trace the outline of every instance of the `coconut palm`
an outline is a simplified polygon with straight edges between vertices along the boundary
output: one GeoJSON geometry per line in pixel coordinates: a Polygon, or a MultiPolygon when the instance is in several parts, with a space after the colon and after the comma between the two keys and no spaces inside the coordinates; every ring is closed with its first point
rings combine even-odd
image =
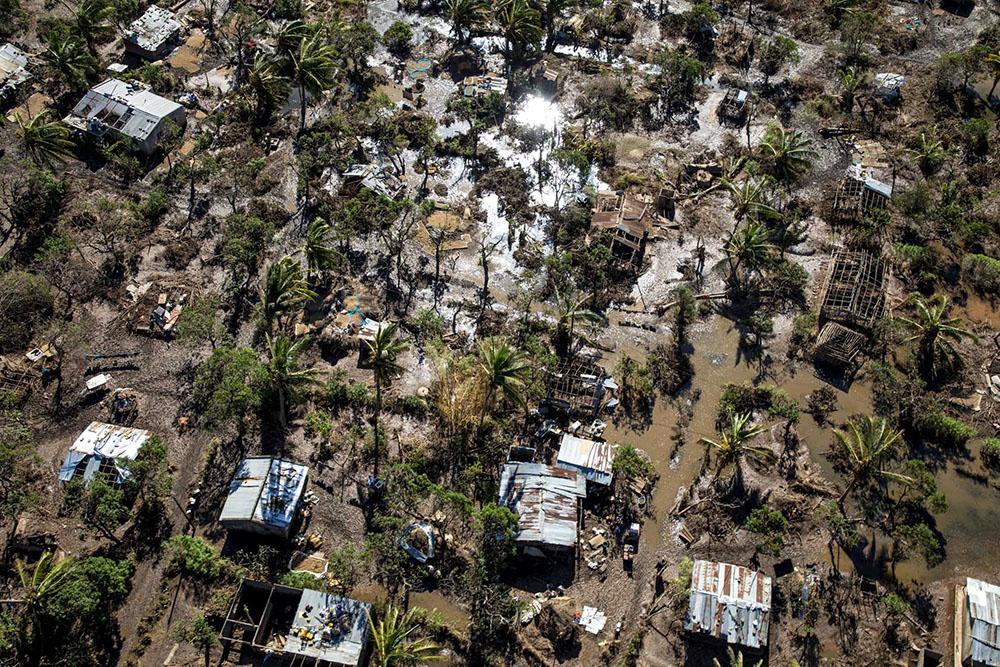
{"type": "Polygon", "coordinates": [[[397,357],[408,349],[408,344],[397,338],[398,326],[395,322],[387,325],[380,324],[371,341],[365,341],[368,349],[369,362],[373,368],[375,385],[374,440],[375,458],[373,468],[373,473],[377,478],[379,469],[380,457],[380,430],[379,425],[382,406],[382,390],[390,384],[392,380],[402,374],[403,369],[397,362],[397,357]]]}
{"type": "Polygon", "coordinates": [[[520,52],[525,46],[536,43],[542,37],[541,14],[526,0],[501,0],[497,5],[494,11],[494,18],[504,39],[504,49],[505,65],[509,74],[513,64],[512,60],[515,54],[520,52]]]}
{"type": "Polygon", "coordinates": [[[524,401],[523,391],[529,369],[527,358],[524,354],[512,347],[502,339],[492,338],[481,342],[479,346],[479,370],[485,389],[484,398],[479,420],[478,430],[481,430],[487,411],[491,408],[498,393],[510,403],[521,405],[524,401]]]}
{"type": "Polygon", "coordinates": [[[751,273],[760,269],[766,264],[774,249],[770,232],[764,224],[757,222],[750,222],[743,225],[738,225],[728,239],[724,248],[729,269],[729,281],[733,287],[738,289],[742,283],[740,276],[741,269],[751,273]]]}
{"type": "Polygon", "coordinates": [[[96,46],[97,42],[113,33],[114,27],[112,22],[115,11],[114,5],[106,0],[82,0],[74,9],[63,0],[62,4],[73,12],[73,20],[77,32],[84,40],[88,50],[93,57],[97,55],[96,46]]]}
{"type": "Polygon", "coordinates": [[[931,132],[921,132],[920,137],[920,141],[917,148],[908,150],[916,159],[921,171],[925,174],[931,174],[938,170],[943,162],[947,159],[949,153],[943,141],[937,137],[935,133],[931,132]]]}
{"type": "Polygon", "coordinates": [[[292,74],[291,79],[298,88],[300,100],[300,129],[304,129],[306,120],[306,95],[319,96],[334,85],[336,78],[336,51],[333,46],[325,42],[319,34],[302,38],[295,50],[289,55],[292,74]]]}
{"type": "Polygon", "coordinates": [[[838,450],[837,454],[843,462],[848,474],[848,481],[838,500],[842,513],[844,503],[850,492],[862,481],[877,477],[904,483],[911,481],[909,477],[889,471],[884,467],[902,443],[902,432],[891,427],[885,418],[874,416],[865,416],[850,421],[848,430],[834,430],[838,450]]]}
{"type": "MultiPolygon", "coordinates": [[[[742,651],[734,651],[731,647],[727,647],[727,667],[744,667],[746,665],[742,651]]],[[[713,667],[722,667],[722,665],[717,658],[713,658],[713,667]]],[[[761,667],[763,661],[759,660],[755,663],[752,663],[753,667],[761,667]]]]}
{"type": "Polygon", "coordinates": [[[21,617],[20,638],[27,644],[26,651],[34,660],[29,659],[29,664],[37,661],[38,652],[41,646],[42,632],[45,627],[41,617],[49,600],[65,586],[75,567],[75,561],[71,558],[62,558],[56,561],[54,552],[44,552],[33,569],[29,570],[25,562],[19,559],[14,563],[23,592],[21,600],[23,611],[21,617]]]}
{"type": "Polygon", "coordinates": [[[72,155],[74,144],[69,137],[69,130],[63,123],[57,120],[51,120],[51,111],[47,109],[26,121],[18,114],[17,121],[21,142],[25,150],[37,164],[50,166],[72,155]]]}
{"type": "Polygon", "coordinates": [[[858,69],[852,65],[838,72],[840,87],[840,98],[843,106],[849,115],[853,112],[855,100],[859,92],[869,83],[870,79],[867,71],[858,69]]]}
{"type": "Polygon", "coordinates": [[[812,141],[804,137],[802,133],[796,130],[788,130],[775,122],[768,127],[760,144],[760,149],[768,163],[773,176],[784,183],[789,184],[810,168],[816,156],[815,152],[812,148],[812,141]]]}
{"type": "Polygon", "coordinates": [[[545,38],[545,51],[551,51],[554,44],[554,38],[556,30],[556,24],[560,18],[562,18],[570,7],[574,6],[574,0],[543,0],[541,9],[545,38]]]}
{"type": "Polygon", "coordinates": [[[300,264],[288,255],[267,268],[259,295],[261,312],[267,331],[270,331],[276,321],[283,315],[316,297],[317,293],[310,289],[304,275],[300,264]]]}
{"type": "Polygon", "coordinates": [[[307,230],[302,250],[306,260],[309,276],[318,275],[331,270],[336,266],[340,257],[339,253],[329,245],[332,228],[328,222],[317,217],[310,224],[307,230]]]}
{"type": "Polygon", "coordinates": [[[315,368],[301,368],[297,360],[308,347],[309,341],[305,338],[294,341],[286,336],[280,335],[273,339],[268,334],[267,339],[269,361],[265,368],[270,388],[278,399],[279,417],[282,428],[286,427],[288,406],[301,390],[317,382],[315,368]]]}
{"type": "Polygon", "coordinates": [[[310,35],[311,31],[309,26],[300,19],[283,21],[275,27],[272,32],[276,45],[276,51],[284,57],[291,58],[298,49],[302,42],[310,35]]]}
{"type": "Polygon", "coordinates": [[[701,438],[700,442],[716,449],[715,474],[712,485],[717,485],[723,471],[732,467],[733,474],[728,485],[729,490],[740,490],[744,488],[744,463],[747,458],[764,461],[772,460],[774,456],[772,450],[767,447],[753,444],[753,440],[768,429],[763,425],[754,426],[751,422],[752,413],[737,414],[730,411],[726,426],[720,430],[716,439],[701,438]]]}
{"type": "Polygon", "coordinates": [[[937,295],[928,302],[918,295],[914,295],[912,299],[915,311],[915,318],[899,317],[895,318],[913,333],[905,341],[916,342],[920,368],[925,379],[932,381],[938,380],[942,372],[955,367],[960,361],[960,357],[953,344],[965,339],[977,340],[975,335],[962,327],[960,318],[948,318],[949,303],[945,295],[937,295]]]}
{"type": "Polygon", "coordinates": [[[557,320],[555,342],[556,349],[561,355],[569,352],[573,345],[576,326],[578,322],[585,325],[594,325],[604,322],[604,318],[599,314],[587,308],[586,304],[591,300],[591,295],[581,296],[574,288],[564,292],[556,292],[556,316],[557,320]]]}
{"type": "Polygon", "coordinates": [[[87,82],[94,69],[94,61],[78,38],[71,36],[67,37],[51,39],[42,55],[53,77],[57,81],[69,92],[74,92],[86,87],[87,82]]]}
{"type": "Polygon", "coordinates": [[[410,637],[418,630],[418,623],[415,617],[415,610],[410,610],[403,615],[395,605],[388,605],[376,624],[366,610],[366,613],[375,648],[372,658],[376,667],[406,667],[440,659],[438,653],[440,647],[427,639],[410,637]]]}
{"type": "Polygon", "coordinates": [[[745,218],[755,219],[759,216],[777,212],[767,201],[770,192],[771,178],[766,176],[756,178],[748,177],[737,184],[727,180],[725,184],[729,189],[733,204],[733,213],[736,220],[740,221],[745,218]]]}
{"type": "Polygon", "coordinates": [[[246,89],[253,98],[258,118],[267,118],[273,110],[279,106],[287,94],[288,79],[281,74],[280,63],[276,57],[262,52],[258,52],[251,67],[247,72],[246,89]]]}
{"type": "Polygon", "coordinates": [[[485,0],[448,0],[446,7],[446,15],[450,23],[458,45],[465,44],[472,32],[481,27],[487,22],[489,10],[485,0]]]}

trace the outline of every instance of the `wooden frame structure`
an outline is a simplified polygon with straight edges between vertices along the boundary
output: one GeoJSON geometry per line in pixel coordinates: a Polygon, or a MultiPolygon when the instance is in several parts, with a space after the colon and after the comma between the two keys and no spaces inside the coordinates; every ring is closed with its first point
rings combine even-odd
{"type": "Polygon", "coordinates": [[[722,122],[731,124],[741,126],[746,122],[748,115],[750,104],[750,95],[748,91],[731,87],[726,93],[718,108],[719,117],[722,122]]]}
{"type": "Polygon", "coordinates": [[[555,407],[572,415],[581,415],[592,417],[597,414],[604,392],[604,382],[607,377],[606,371],[591,358],[584,356],[578,356],[570,360],[562,362],[556,373],[550,373],[547,402],[555,407]]]}
{"type": "Polygon", "coordinates": [[[820,362],[835,366],[850,366],[861,351],[867,339],[865,335],[834,322],[829,322],[822,327],[817,338],[813,354],[814,360],[820,362]]]}
{"type": "Polygon", "coordinates": [[[834,196],[831,213],[831,218],[835,221],[841,223],[856,223],[860,221],[872,210],[886,209],[891,198],[891,188],[880,182],[873,179],[860,179],[848,174],[839,185],[834,196]]]}
{"type": "Polygon", "coordinates": [[[820,323],[834,321],[859,328],[865,331],[870,331],[883,314],[885,306],[885,296],[888,277],[884,260],[867,252],[859,251],[839,251],[832,258],[820,296],[820,323]]]}

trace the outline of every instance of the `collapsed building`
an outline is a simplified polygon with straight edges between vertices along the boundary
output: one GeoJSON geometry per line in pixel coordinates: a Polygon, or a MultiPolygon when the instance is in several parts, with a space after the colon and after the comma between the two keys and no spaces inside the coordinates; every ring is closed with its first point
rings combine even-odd
{"type": "Polygon", "coordinates": [[[468,76],[463,79],[460,86],[461,94],[465,97],[473,98],[486,96],[493,93],[503,96],[507,93],[507,80],[504,78],[492,73],[482,75],[468,76]]]}
{"type": "Polygon", "coordinates": [[[357,192],[362,186],[378,194],[393,200],[399,199],[405,193],[405,186],[401,180],[384,167],[376,164],[357,164],[351,166],[343,175],[344,187],[353,192],[357,192]]]}
{"type": "Polygon", "coordinates": [[[244,579],[233,598],[220,633],[220,639],[224,644],[245,647],[269,657],[287,660],[291,664],[353,667],[367,663],[370,630],[368,620],[374,609],[370,604],[324,592],[244,579]]]}
{"type": "Polygon", "coordinates": [[[592,242],[592,237],[605,232],[609,234],[610,249],[617,260],[624,265],[641,267],[651,230],[651,221],[649,217],[649,206],[625,191],[598,193],[593,210],[590,233],[586,239],[588,243],[592,242]]]}
{"type": "Polygon", "coordinates": [[[303,501],[308,475],[308,467],[268,456],[245,457],[240,463],[230,482],[228,494],[220,515],[220,522],[227,530],[248,532],[285,538],[289,537],[303,501]]]}
{"type": "Polygon", "coordinates": [[[683,627],[694,637],[720,641],[756,652],[764,651],[768,643],[769,622],[772,588],[772,579],[761,572],[732,564],[701,560],[696,560],[693,565],[689,607],[683,627]]]}
{"type": "Polygon", "coordinates": [[[148,155],[157,149],[160,138],[171,124],[182,128],[186,117],[184,106],[155,94],[133,82],[128,83],[115,79],[108,79],[89,90],[64,119],[65,123],[76,130],[89,134],[100,140],[129,140],[136,150],[148,155]]]}
{"type": "Polygon", "coordinates": [[[180,33],[182,26],[173,13],[154,4],[149,6],[141,17],[132,22],[123,36],[124,47],[127,52],[149,60],[157,60],[169,54],[180,33]]]}
{"type": "Polygon", "coordinates": [[[884,313],[888,274],[884,260],[868,252],[843,250],[836,253],[828,264],[827,274],[820,292],[819,324],[821,328],[814,349],[814,360],[836,366],[847,366],[852,364],[862,349],[869,335],[884,313]]]}
{"type": "Polygon", "coordinates": [[[956,591],[955,620],[955,640],[956,652],[960,652],[960,656],[956,655],[955,663],[961,662],[964,667],[1000,667],[1000,586],[967,577],[964,587],[959,585],[956,591]]]}
{"type": "Polygon", "coordinates": [[[509,508],[518,518],[518,527],[515,542],[525,555],[538,557],[575,555],[579,530],[582,518],[582,502],[586,495],[586,480],[575,471],[534,463],[509,463],[502,466],[499,493],[499,504],[509,508]]]}
{"type": "Polygon", "coordinates": [[[750,108],[750,96],[748,91],[740,89],[730,88],[726,93],[718,108],[719,117],[722,122],[737,125],[743,125],[747,120],[750,108]]]}
{"type": "Polygon", "coordinates": [[[614,446],[608,442],[588,439],[569,434],[563,434],[560,441],[560,446],[556,460],[556,466],[568,470],[575,471],[581,475],[589,482],[603,486],[609,486],[613,478],[612,468],[614,457],[614,446]]]}
{"type": "Polygon", "coordinates": [[[571,359],[562,361],[556,372],[549,373],[548,392],[544,403],[571,416],[590,418],[596,416],[602,407],[607,390],[614,388],[614,384],[604,369],[592,359],[582,355],[577,355],[571,359]]]}
{"type": "Polygon", "coordinates": [[[28,55],[8,42],[0,46],[0,103],[4,102],[13,97],[21,85],[31,78],[31,74],[27,68],[29,61],[28,55]]]}
{"type": "Polygon", "coordinates": [[[100,474],[112,484],[123,484],[129,474],[126,467],[119,464],[124,461],[135,460],[141,448],[153,436],[150,431],[112,424],[94,421],[79,435],[70,448],[58,473],[59,482],[64,484],[76,479],[81,479],[87,484],[100,474]]]}

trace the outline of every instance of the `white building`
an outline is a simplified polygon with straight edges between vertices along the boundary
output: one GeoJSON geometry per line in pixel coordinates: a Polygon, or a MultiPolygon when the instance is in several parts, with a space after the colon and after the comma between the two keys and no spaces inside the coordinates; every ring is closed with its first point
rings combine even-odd
{"type": "Polygon", "coordinates": [[[123,36],[126,51],[150,60],[156,60],[162,58],[170,52],[181,30],[181,25],[173,13],[156,5],[150,5],[144,14],[133,22],[123,36]]]}
{"type": "Polygon", "coordinates": [[[183,106],[153,93],[135,83],[128,83],[115,79],[109,79],[89,90],[64,120],[71,127],[101,139],[107,138],[113,140],[120,138],[131,139],[136,149],[148,155],[155,151],[161,136],[171,122],[178,126],[184,126],[186,115],[183,106]]]}
{"type": "Polygon", "coordinates": [[[9,43],[5,43],[0,48],[0,101],[3,101],[13,95],[18,87],[32,76],[27,68],[29,60],[26,54],[9,43]]]}

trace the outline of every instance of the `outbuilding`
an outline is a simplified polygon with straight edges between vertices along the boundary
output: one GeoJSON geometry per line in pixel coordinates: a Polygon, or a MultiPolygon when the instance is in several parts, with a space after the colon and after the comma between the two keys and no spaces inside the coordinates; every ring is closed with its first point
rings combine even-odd
{"type": "Polygon", "coordinates": [[[220,515],[220,521],[227,530],[243,531],[288,538],[304,496],[308,475],[308,467],[293,462],[266,456],[245,457],[241,462],[229,485],[228,495],[220,515]]]}
{"type": "Polygon", "coordinates": [[[9,43],[5,43],[0,48],[0,102],[5,101],[13,96],[21,85],[32,76],[27,68],[29,60],[27,54],[9,43]]]}
{"type": "Polygon", "coordinates": [[[614,446],[609,442],[586,439],[566,433],[562,435],[556,462],[557,467],[578,472],[588,481],[604,486],[610,485],[613,478],[612,467],[614,456],[614,446]]]}
{"type": "Polygon", "coordinates": [[[71,127],[103,140],[130,139],[137,150],[148,155],[155,151],[163,134],[171,123],[177,126],[183,126],[186,118],[183,106],[153,93],[134,82],[127,83],[116,79],[107,79],[87,92],[63,121],[71,127]]]}
{"type": "Polygon", "coordinates": [[[126,480],[129,474],[126,468],[120,465],[122,461],[135,460],[142,446],[153,435],[150,431],[101,422],[93,421],[77,438],[69,450],[60,469],[58,477],[60,483],[67,483],[74,479],[81,479],[87,484],[99,473],[104,475],[111,483],[120,484],[126,480]]]}
{"type": "Polygon", "coordinates": [[[956,652],[960,651],[962,664],[966,667],[1000,667],[1000,586],[967,577],[964,587],[959,586],[956,602],[956,652]]]}
{"type": "Polygon", "coordinates": [[[731,645],[737,645],[753,651],[763,651],[768,644],[769,618],[772,590],[772,578],[761,572],[732,564],[711,561],[697,560],[693,565],[689,607],[683,628],[695,636],[719,640],[731,645]]]}
{"type": "Polygon", "coordinates": [[[507,507],[518,516],[518,530],[515,541],[526,555],[541,556],[575,552],[582,510],[582,502],[586,495],[586,480],[575,471],[534,463],[510,463],[504,465],[501,472],[499,503],[507,507]]]}

